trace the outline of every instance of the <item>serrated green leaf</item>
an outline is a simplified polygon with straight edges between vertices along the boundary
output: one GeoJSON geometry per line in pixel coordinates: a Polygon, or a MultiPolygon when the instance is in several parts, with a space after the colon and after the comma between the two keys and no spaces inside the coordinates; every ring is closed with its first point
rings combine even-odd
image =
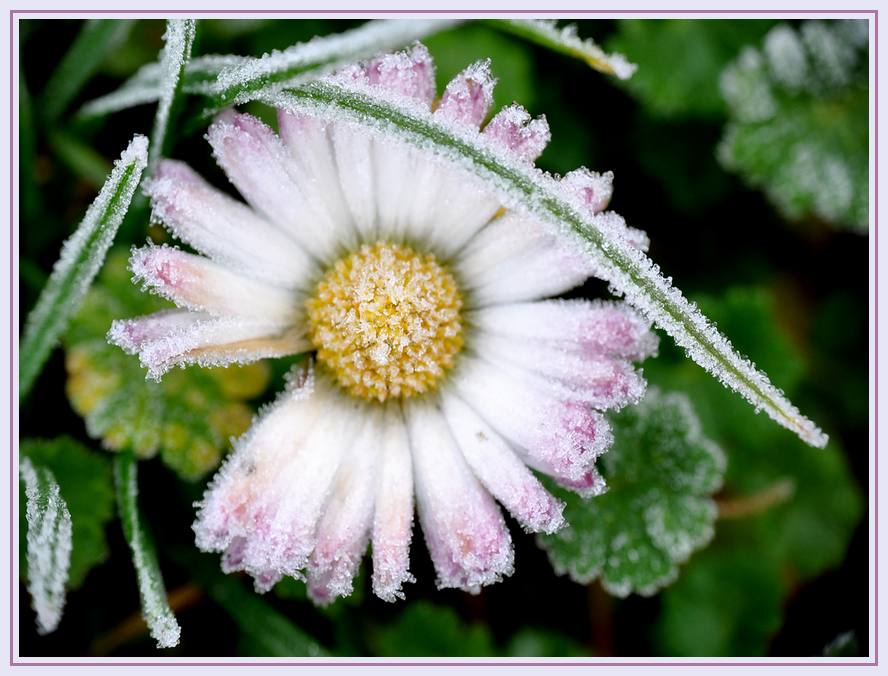
{"type": "Polygon", "coordinates": [[[713,549],[701,553],[687,569],[680,580],[662,595],[662,611],[655,637],[661,654],[676,656],[758,656],[766,653],[768,640],[781,624],[783,587],[766,558],[756,551],[735,548],[731,550],[713,549]]]}
{"type": "Polygon", "coordinates": [[[77,37],[50,78],[41,96],[41,113],[48,122],[56,120],[66,109],[108,55],[112,52],[126,39],[134,22],[130,20],[112,19],[114,20],[90,20],[85,22],[77,37]]]}
{"type": "Polygon", "coordinates": [[[144,293],[131,283],[124,250],[113,250],[97,283],[87,296],[65,339],[68,397],[74,409],[85,418],[88,434],[102,440],[104,448],[115,451],[130,449],[140,458],[149,458],[159,454],[164,463],[186,480],[196,480],[217,467],[231,437],[240,436],[250,424],[254,412],[244,401],[263,393],[269,379],[269,367],[264,363],[209,369],[195,367],[172,371],[159,383],[147,380],[137,358],[108,344],[105,336],[113,320],[152,312],[168,306],[166,302],[144,293]]]}
{"type": "Polygon", "coordinates": [[[617,33],[606,41],[607,48],[624,53],[628,59],[639,65],[639,70],[633,77],[622,84],[652,115],[665,118],[723,118],[726,108],[719,89],[719,77],[723,69],[739,52],[744,45],[759,40],[775,22],[763,20],[679,20],[643,19],[619,21],[617,33]]]}
{"type": "Polygon", "coordinates": [[[497,654],[489,630],[484,625],[464,622],[451,608],[420,601],[409,604],[393,622],[377,628],[370,637],[375,656],[384,657],[416,657],[420,656],[439,657],[489,657],[497,654]]]}
{"type": "Polygon", "coordinates": [[[555,569],[581,583],[600,578],[605,589],[619,597],[634,593],[650,596],[677,577],[677,566],[712,538],[716,509],[710,495],[720,487],[725,465],[722,451],[702,435],[699,422],[687,398],[678,393],[664,394],[652,388],[639,405],[627,409],[613,417],[614,441],[612,449],[602,457],[599,465],[610,487],[604,495],[586,500],[561,488],[555,491],[567,504],[564,514],[569,526],[556,534],[540,536],[539,542],[547,551],[555,569]]]}
{"type": "Polygon", "coordinates": [[[579,208],[552,177],[485,144],[480,136],[444,123],[427,111],[374,95],[365,89],[327,80],[314,82],[258,97],[267,104],[359,125],[374,133],[433,152],[436,157],[455,164],[500,196],[509,205],[551,227],[571,246],[595,263],[599,275],[651,320],[675,339],[693,360],[774,420],[794,432],[809,444],[821,447],[828,439],[817,426],[799,412],[755,365],[739,355],[716,327],[687,300],[646,256],[612,228],[606,216],[598,218],[579,208]]]}
{"type": "Polygon", "coordinates": [[[28,589],[36,616],[38,634],[46,634],[55,630],[61,618],[65,602],[65,587],[68,575],[72,545],[72,523],[70,514],[52,471],[43,466],[35,465],[28,457],[23,457],[19,464],[19,474],[25,489],[27,530],[26,541],[27,560],[29,572],[28,589]]]}
{"type": "Polygon", "coordinates": [[[181,630],[167,600],[166,592],[152,538],[142,522],[138,506],[137,461],[129,451],[118,455],[114,461],[114,473],[118,508],[123,531],[130,548],[137,577],[142,613],[151,635],[157,642],[157,648],[169,648],[178,645],[181,630]]]}
{"type": "Polygon", "coordinates": [[[125,216],[147,161],[147,139],[137,134],[129,144],[75,232],[63,245],[60,257],[34,308],[28,317],[19,350],[19,400],[26,397],[50,353],[64,331],[72,314],[76,312],[103,262],[119,226],[125,216]]]}
{"type": "Polygon", "coordinates": [[[726,168],[740,175],[749,185],[763,191],[787,219],[798,220],[814,217],[832,224],[865,232],[868,228],[868,104],[866,21],[818,22],[806,22],[799,31],[781,24],[768,33],[760,50],[750,47],[724,71],[721,82],[730,117],[718,150],[718,157],[726,168]],[[847,24],[863,24],[862,36],[859,30],[847,24]]]}
{"type": "Polygon", "coordinates": [[[68,437],[59,437],[51,440],[26,439],[21,442],[20,451],[22,457],[27,457],[36,465],[45,467],[52,472],[59,484],[61,495],[69,508],[73,525],[73,545],[69,575],[67,585],[70,590],[80,586],[91,568],[105,560],[108,554],[105,527],[114,514],[114,498],[110,462],[106,456],[92,451],[77,441],[68,437]]]}

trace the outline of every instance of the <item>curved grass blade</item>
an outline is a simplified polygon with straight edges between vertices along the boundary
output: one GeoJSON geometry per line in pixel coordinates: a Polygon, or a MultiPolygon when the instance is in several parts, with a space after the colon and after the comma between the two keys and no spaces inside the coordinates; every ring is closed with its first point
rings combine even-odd
{"type": "MultiPolygon", "coordinates": [[[[345,32],[319,38],[258,58],[229,55],[198,56],[187,64],[182,80],[182,92],[208,97],[208,115],[247,97],[316,77],[339,66],[379,52],[403,46],[428,35],[454,26],[458,21],[436,19],[432,20],[376,20],[345,32]]],[[[103,115],[133,106],[159,100],[161,73],[159,64],[148,64],[118,90],[88,103],[81,110],[79,115],[89,117],[103,115]]]]}
{"type": "Polygon", "coordinates": [[[51,77],[41,95],[41,109],[46,122],[53,122],[61,115],[101,64],[105,57],[125,40],[133,24],[131,20],[91,20],[86,22],[72,45],[51,77]]]}
{"type": "Polygon", "coordinates": [[[68,577],[72,548],[72,521],[67,505],[61,495],[59,486],[52,472],[46,467],[34,465],[29,458],[22,456],[19,467],[20,477],[24,484],[26,497],[28,589],[36,616],[38,634],[46,634],[55,630],[59,624],[65,602],[65,587],[68,577]]]}
{"type": "Polygon", "coordinates": [[[579,38],[575,25],[558,28],[554,20],[542,20],[538,19],[524,20],[511,19],[505,20],[487,20],[488,24],[499,30],[506,32],[559,53],[582,60],[595,70],[625,80],[633,75],[637,66],[628,62],[622,54],[608,54],[592,40],[579,38]]]}
{"type": "Polygon", "coordinates": [[[145,137],[137,134],[126,148],[75,232],[64,244],[58,261],[34,308],[28,317],[20,347],[19,395],[21,400],[27,395],[49,354],[64,330],[70,317],[76,310],[102,264],[119,226],[127,212],[147,161],[148,143],[145,137]]]}
{"type": "Polygon", "coordinates": [[[742,395],[758,410],[763,410],[772,418],[811,445],[824,447],[828,437],[815,425],[801,414],[755,365],[737,353],[716,327],[663,276],[656,265],[626,239],[625,228],[616,227],[607,213],[591,216],[576,197],[552,177],[508,154],[486,140],[477,131],[446,124],[426,110],[403,101],[383,98],[375,90],[328,79],[304,84],[260,99],[271,105],[304,111],[328,119],[335,118],[367,128],[389,142],[405,142],[424,149],[467,172],[497,191],[505,206],[526,213],[552,228],[595,263],[601,277],[684,348],[690,357],[724,384],[742,395]]]}
{"type": "Polygon", "coordinates": [[[136,572],[143,615],[151,635],[156,641],[159,648],[175,647],[179,641],[181,629],[169,605],[154,546],[149,534],[143,527],[138,509],[137,465],[132,452],[126,451],[115,456],[114,470],[117,501],[124,535],[130,547],[136,572]]]}
{"type": "Polygon", "coordinates": [[[158,105],[151,137],[149,152],[149,165],[153,166],[154,162],[168,149],[167,133],[170,125],[174,123],[178,107],[177,102],[177,95],[182,86],[182,77],[188,63],[196,34],[196,20],[191,19],[177,20],[167,20],[164,38],[165,44],[160,56],[160,87],[158,105]]]}

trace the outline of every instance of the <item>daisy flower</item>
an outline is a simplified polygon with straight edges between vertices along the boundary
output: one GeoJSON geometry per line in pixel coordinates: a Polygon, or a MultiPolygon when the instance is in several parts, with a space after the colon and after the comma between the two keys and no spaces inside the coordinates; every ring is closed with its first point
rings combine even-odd
{"type": "MultiPolygon", "coordinates": [[[[604,413],[639,400],[646,384],[632,363],[653,354],[657,343],[648,323],[623,303],[552,298],[584,282],[596,270],[558,235],[523,214],[507,210],[489,188],[434,153],[319,114],[279,111],[277,133],[252,116],[226,110],[210,125],[207,136],[216,160],[246,203],[218,191],[180,161],[162,160],[147,187],[155,218],[201,255],[154,244],[135,251],[130,265],[136,279],[180,308],[113,324],[109,340],[140,358],[153,379],[175,366],[229,364],[302,353],[314,356],[241,439],[206,491],[194,528],[199,549],[221,553],[224,571],[247,571],[262,592],[286,575],[306,580],[311,598],[322,604],[349,593],[366,548],[372,543],[372,590],[384,600],[399,599],[408,580],[414,506],[440,585],[474,591],[513,572],[513,548],[501,505],[526,531],[551,533],[563,526],[562,504],[544,488],[535,471],[586,496],[605,488],[594,461],[612,442],[604,413]]],[[[473,64],[452,80],[436,101],[433,62],[420,45],[346,68],[332,77],[433,110],[436,118],[532,164],[550,139],[547,123],[514,104],[499,111],[486,125],[494,83],[487,61],[473,64]]],[[[579,169],[560,181],[592,213],[602,213],[611,197],[612,176],[579,169]]],[[[609,215],[630,241],[644,249],[646,237],[609,215]]]]}

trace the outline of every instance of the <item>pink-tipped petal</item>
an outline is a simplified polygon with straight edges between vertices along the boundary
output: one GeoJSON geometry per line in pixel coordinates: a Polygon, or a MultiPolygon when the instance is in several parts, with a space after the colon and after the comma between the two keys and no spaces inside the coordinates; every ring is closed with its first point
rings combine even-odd
{"type": "Polygon", "coordinates": [[[511,105],[505,107],[498,112],[484,128],[484,135],[525,160],[532,162],[540,156],[551,138],[550,128],[544,116],[532,120],[529,113],[522,107],[518,105],[511,105]]]}
{"type": "Polygon", "coordinates": [[[553,533],[565,524],[562,513],[564,504],[552,496],[508,446],[505,441],[464,402],[452,393],[443,393],[442,398],[443,410],[451,431],[459,446],[467,463],[484,486],[519,522],[527,531],[553,533]]]}
{"type": "Polygon", "coordinates": [[[151,201],[153,218],[163,223],[180,239],[221,264],[291,288],[299,286],[311,278],[313,269],[310,259],[293,241],[248,207],[211,187],[186,164],[172,160],[160,160],[151,179],[146,182],[145,190],[151,201]]]}
{"type": "Polygon", "coordinates": [[[366,66],[367,81],[370,85],[382,88],[395,95],[413,99],[430,107],[436,94],[434,64],[427,48],[420,43],[416,43],[406,50],[380,56],[369,61],[366,66]]]}
{"type": "Polygon", "coordinates": [[[384,414],[382,441],[377,478],[375,508],[372,532],[373,590],[376,595],[384,600],[391,602],[404,597],[402,585],[415,580],[409,571],[409,556],[413,522],[413,471],[408,435],[402,415],[398,407],[388,407],[384,414]]]}
{"type": "Polygon", "coordinates": [[[437,574],[439,588],[455,587],[476,593],[482,586],[496,582],[513,572],[513,555],[511,539],[500,511],[492,498],[477,480],[463,458],[440,411],[428,401],[410,401],[404,406],[413,459],[418,512],[423,531],[437,574]]]}
{"type": "Polygon", "coordinates": [[[186,316],[164,312],[130,320],[114,320],[108,334],[109,342],[139,356],[141,365],[148,370],[148,378],[158,380],[171,368],[193,364],[205,366],[223,366],[235,363],[245,363],[263,358],[284,356],[300,353],[311,346],[303,333],[287,326],[268,322],[234,317],[216,317],[200,312],[187,312],[186,316]]]}
{"type": "Polygon", "coordinates": [[[269,320],[283,325],[294,322],[298,300],[291,291],[232,272],[208,259],[181,251],[173,247],[150,245],[134,251],[130,261],[130,268],[136,280],[142,282],[144,286],[182,307],[205,311],[214,315],[226,315],[269,320]]]}
{"type": "Polygon", "coordinates": [[[283,575],[302,579],[316,542],[317,525],[344,453],[359,430],[362,419],[352,404],[320,382],[301,391],[285,393],[237,444],[235,450],[214,478],[201,501],[194,528],[197,546],[202,550],[224,553],[223,566],[227,571],[244,570],[253,576],[257,590],[266,591],[283,575]]]}
{"type": "Polygon", "coordinates": [[[560,183],[585,204],[588,211],[593,214],[597,214],[607,208],[613,193],[613,172],[608,171],[602,174],[594,172],[584,167],[567,173],[560,183]]]}
{"type": "Polygon", "coordinates": [[[368,543],[374,509],[375,487],[382,432],[382,412],[376,407],[367,407],[360,413],[367,418],[360,432],[347,450],[335,478],[317,529],[316,542],[308,567],[308,594],[315,602],[324,605],[339,597],[351,595],[353,582],[368,543]]]}
{"type": "Polygon", "coordinates": [[[274,131],[255,117],[226,110],[219,114],[208,129],[207,137],[218,163],[241,194],[253,207],[290,236],[305,250],[322,259],[328,256],[352,234],[350,223],[338,220],[340,214],[330,214],[322,197],[324,191],[311,184],[311,177],[302,176],[288,149],[274,131]]]}
{"type": "Polygon", "coordinates": [[[541,387],[548,383],[553,390],[568,400],[586,403],[600,410],[618,410],[641,399],[646,389],[646,380],[625,360],[587,350],[578,349],[579,345],[510,337],[479,331],[474,338],[475,349],[487,359],[506,369],[523,371],[533,375],[541,387]]]}
{"type": "Polygon", "coordinates": [[[474,63],[457,75],[447,84],[435,114],[445,120],[472,127],[478,128],[486,117],[493,103],[493,91],[496,81],[490,70],[490,59],[485,59],[474,63]]]}
{"type": "Polygon", "coordinates": [[[596,497],[603,494],[607,491],[607,486],[605,481],[595,467],[591,467],[580,479],[556,478],[558,484],[576,493],[585,498],[596,497]]]}
{"type": "Polygon", "coordinates": [[[607,421],[587,404],[566,399],[548,387],[541,387],[538,378],[532,378],[516,370],[509,370],[469,356],[462,360],[459,372],[454,376],[454,382],[460,397],[470,405],[487,423],[507,440],[530,466],[553,476],[576,480],[582,478],[597,458],[611,446],[612,437],[607,421]]]}

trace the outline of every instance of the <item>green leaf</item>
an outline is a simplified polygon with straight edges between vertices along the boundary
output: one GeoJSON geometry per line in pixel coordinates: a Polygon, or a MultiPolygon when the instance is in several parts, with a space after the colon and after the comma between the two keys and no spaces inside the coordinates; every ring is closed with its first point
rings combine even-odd
{"type": "Polygon", "coordinates": [[[28,317],[20,347],[19,374],[19,400],[26,397],[47,358],[63,332],[72,314],[76,312],[92,281],[100,269],[118,228],[126,213],[147,162],[147,139],[137,134],[122,154],[98,195],[75,232],[63,245],[60,257],[34,308],[28,317]]]}
{"type": "MultiPolygon", "coordinates": [[[[391,49],[398,48],[453,25],[455,21],[435,19],[431,20],[393,20],[371,21],[361,27],[339,34],[319,38],[258,58],[229,55],[212,55],[192,59],[186,67],[182,79],[182,88],[185,93],[206,96],[205,115],[209,115],[228,106],[284,86],[316,77],[340,66],[391,49]]],[[[80,111],[80,116],[89,117],[102,115],[158,100],[161,91],[162,73],[159,64],[150,64],[142,69],[118,90],[86,104],[80,111]]]]}
{"type": "Polygon", "coordinates": [[[339,82],[317,81],[260,98],[268,104],[359,125],[373,133],[419,147],[446,161],[452,162],[500,195],[505,203],[553,228],[571,245],[594,261],[600,275],[650,319],[674,338],[696,362],[759,409],[812,445],[824,446],[827,438],[812,422],[803,416],[753,364],[739,355],[706,317],[696,310],[646,256],[628,242],[619,228],[615,228],[608,214],[591,215],[574,201],[553,178],[484,142],[481,135],[447,125],[426,111],[402,105],[339,82]]]}
{"type": "Polygon", "coordinates": [[[393,622],[377,628],[370,637],[375,656],[384,657],[409,657],[418,656],[441,657],[489,657],[497,654],[489,631],[486,626],[479,624],[468,624],[461,620],[453,609],[420,601],[409,604],[393,622]]]}
{"type": "Polygon", "coordinates": [[[142,613],[151,635],[157,642],[158,649],[173,647],[178,644],[181,630],[168,603],[165,589],[153,542],[141,519],[138,506],[137,464],[133,454],[126,452],[118,455],[114,462],[114,471],[118,508],[124,535],[131,549],[133,563],[137,576],[142,613]]]}
{"type": "MultiPolygon", "coordinates": [[[[94,452],[70,437],[59,437],[51,440],[24,439],[21,443],[20,450],[21,456],[30,459],[36,466],[45,467],[53,473],[60,487],[61,495],[69,509],[73,524],[73,546],[67,587],[74,590],[82,584],[86,575],[93,567],[107,558],[108,552],[105,531],[105,527],[114,514],[114,499],[110,463],[107,457],[94,452]]],[[[21,534],[26,531],[20,527],[21,534]]]]}
{"type": "Polygon", "coordinates": [[[806,22],[799,31],[781,24],[767,34],[762,49],[749,48],[723,72],[721,84],[729,109],[729,120],[717,154],[724,167],[740,175],[747,184],[762,191],[786,218],[797,221],[813,217],[838,226],[866,232],[868,228],[868,136],[869,102],[867,64],[867,21],[826,22],[806,22]]]}
{"type": "Polygon", "coordinates": [[[29,458],[23,457],[19,464],[19,473],[26,492],[27,550],[27,559],[29,574],[28,587],[36,617],[38,634],[46,634],[55,630],[61,618],[65,600],[65,587],[68,575],[72,545],[72,523],[70,514],[51,469],[33,464],[29,458]]]}
{"type": "Polygon", "coordinates": [[[784,590],[765,557],[755,550],[736,548],[732,550],[710,549],[697,557],[678,582],[662,595],[662,613],[657,627],[656,640],[661,654],[676,656],[757,656],[765,654],[770,636],[780,627],[782,616],[781,607],[784,590]]]}
{"type": "Polygon", "coordinates": [[[528,20],[510,19],[508,20],[488,20],[487,23],[495,28],[512,34],[551,50],[583,61],[596,71],[615,76],[623,81],[632,77],[636,70],[636,66],[628,62],[622,54],[608,54],[592,40],[580,38],[574,25],[558,28],[555,21],[534,19],[528,20]]]}
{"type": "Polygon", "coordinates": [[[67,52],[49,80],[41,96],[41,111],[46,121],[51,123],[62,114],[108,55],[112,53],[126,38],[134,22],[130,20],[90,20],[85,22],[76,39],[67,52]]]}
{"type": "Polygon", "coordinates": [[[618,21],[618,31],[606,42],[607,48],[625,53],[628,58],[639,65],[639,71],[622,85],[653,115],[664,118],[679,118],[688,117],[721,119],[725,114],[725,106],[719,88],[719,77],[724,67],[737,55],[744,45],[759,40],[775,22],[764,20],[679,20],[643,19],[618,21]]]}
{"type": "Polygon", "coordinates": [[[73,174],[98,188],[103,185],[112,168],[110,163],[91,146],[81,140],[76,136],[56,129],[48,134],[48,141],[54,153],[63,164],[67,165],[73,174]]]}
{"type": "Polygon", "coordinates": [[[165,43],[160,58],[160,89],[157,108],[151,138],[151,144],[149,152],[149,164],[153,166],[159,157],[165,154],[169,148],[168,129],[175,124],[178,110],[177,97],[182,87],[182,79],[189,60],[196,33],[197,22],[193,19],[169,19],[166,24],[166,31],[163,37],[165,43]]]}
{"type": "Polygon", "coordinates": [[[166,302],[144,293],[130,281],[125,251],[115,249],[110,255],[98,282],[88,294],[65,339],[68,397],[74,409],[85,418],[88,434],[101,439],[104,447],[112,451],[131,450],[140,458],[151,458],[159,453],[164,463],[186,480],[196,480],[217,467],[230,439],[243,433],[250,424],[254,412],[244,401],[263,393],[269,379],[269,368],[264,362],[227,368],[205,369],[197,367],[172,371],[159,383],[147,380],[137,358],[108,344],[105,337],[112,320],[149,313],[170,306],[166,302]]]}
{"type": "MultiPolygon", "coordinates": [[[[690,397],[707,433],[723,448],[730,452],[725,491],[728,496],[750,496],[766,490],[779,482],[790,482],[796,487],[790,499],[738,524],[759,551],[770,551],[770,557],[780,569],[775,575],[792,575],[806,579],[840,563],[843,558],[854,527],[861,517],[863,505],[842,450],[834,440],[826,449],[816,450],[776,433],[774,428],[683,361],[678,354],[666,354],[646,364],[645,370],[650,382],[663,387],[681,389],[690,397]]],[[[738,348],[770,369],[784,384],[789,395],[801,394],[806,367],[799,350],[777,320],[791,314],[791,308],[778,308],[772,294],[764,288],[734,288],[721,296],[701,296],[697,299],[700,306],[735,336],[738,348]]]]}
{"type": "Polygon", "coordinates": [[[649,596],[674,580],[678,573],[677,566],[712,538],[716,509],[710,495],[720,487],[725,466],[723,451],[702,435],[699,422],[687,398],[679,393],[664,394],[652,388],[641,403],[613,416],[614,442],[612,449],[600,459],[601,470],[609,485],[608,491],[599,497],[584,499],[563,489],[556,489],[558,496],[567,503],[564,514],[569,526],[556,534],[539,536],[539,542],[547,551],[555,569],[582,584],[600,577],[605,590],[620,597],[633,592],[649,596]]]}

